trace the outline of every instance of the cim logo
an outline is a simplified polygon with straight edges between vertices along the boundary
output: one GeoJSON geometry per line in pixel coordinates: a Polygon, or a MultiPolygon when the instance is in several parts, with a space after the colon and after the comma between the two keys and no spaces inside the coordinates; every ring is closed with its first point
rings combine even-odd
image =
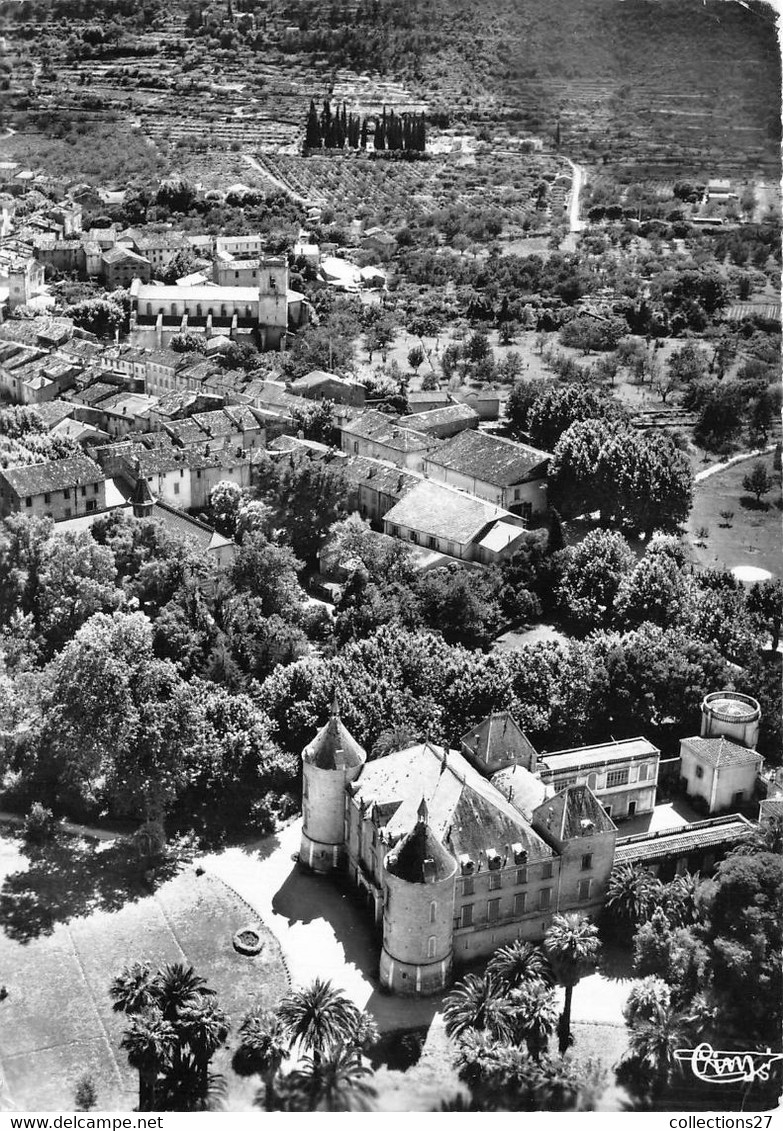
{"type": "Polygon", "coordinates": [[[771,1066],[783,1059],[783,1053],[771,1051],[769,1047],[763,1052],[714,1050],[709,1043],[703,1042],[694,1049],[676,1049],[674,1055],[676,1060],[683,1064],[689,1064],[695,1077],[707,1083],[734,1084],[744,1082],[769,1081],[771,1066]]]}

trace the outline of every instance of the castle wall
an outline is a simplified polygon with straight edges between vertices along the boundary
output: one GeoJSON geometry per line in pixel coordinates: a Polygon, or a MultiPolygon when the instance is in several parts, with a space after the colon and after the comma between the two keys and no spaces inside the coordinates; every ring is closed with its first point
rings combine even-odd
{"type": "Polygon", "coordinates": [[[454,902],[454,873],[442,880],[431,883],[410,883],[394,875],[384,868],[383,947],[380,963],[380,983],[391,991],[404,995],[425,995],[438,992],[450,981],[452,962],[452,945],[454,902]]]}
{"type": "Polygon", "coordinates": [[[327,872],[340,868],[344,860],[344,803],[346,782],[356,776],[358,769],[352,775],[345,771],[322,769],[304,761],[303,766],[303,826],[300,859],[302,864],[318,872],[327,872]]]}

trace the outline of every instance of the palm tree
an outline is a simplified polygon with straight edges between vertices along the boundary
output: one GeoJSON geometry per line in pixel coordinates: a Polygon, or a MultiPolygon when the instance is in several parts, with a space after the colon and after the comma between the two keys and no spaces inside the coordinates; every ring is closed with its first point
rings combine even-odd
{"type": "Polygon", "coordinates": [[[487,966],[487,973],[501,986],[507,989],[519,988],[525,983],[536,981],[551,985],[554,980],[550,964],[544,952],[539,946],[517,939],[510,944],[497,950],[487,966]]]}
{"type": "Polygon", "coordinates": [[[686,872],[675,876],[671,882],[663,887],[662,892],[664,909],[672,927],[689,926],[699,921],[698,896],[701,883],[698,875],[686,872]]]}
{"type": "Polygon", "coordinates": [[[570,1023],[573,989],[585,972],[596,963],[601,945],[595,925],[578,912],[555,915],[545,937],[544,946],[559,981],[565,988],[565,1000],[559,1026],[559,1051],[563,1056],[573,1042],[570,1023]]]}
{"type": "Polygon", "coordinates": [[[272,1011],[257,1007],[245,1017],[239,1029],[240,1043],[236,1058],[242,1074],[257,1074],[261,1076],[265,1086],[264,1107],[267,1111],[274,1110],[275,1096],[274,1083],[282,1063],[290,1055],[288,1042],[283,1024],[277,1015],[272,1011]]]}
{"type": "Polygon", "coordinates": [[[668,1084],[676,1064],[675,1051],[686,1045],[686,1029],[682,1015],[677,1012],[669,1005],[648,1020],[640,1020],[629,1029],[629,1044],[632,1055],[640,1065],[650,1073],[653,1094],[659,1094],[668,1084]]]}
{"type": "Polygon", "coordinates": [[[215,996],[215,991],[209,988],[205,980],[196,974],[193,966],[186,966],[182,963],[172,963],[160,968],[154,980],[156,998],[166,1018],[172,1021],[177,1019],[181,1011],[200,1004],[204,996],[215,996]]]}
{"type": "Polygon", "coordinates": [[[310,986],[291,991],[283,998],[278,1007],[278,1016],[292,1042],[299,1041],[303,1049],[309,1051],[316,1065],[329,1047],[349,1040],[357,1028],[359,1011],[353,1003],[340,991],[333,988],[331,982],[316,978],[310,986]]]}
{"type": "Polygon", "coordinates": [[[668,984],[657,976],[648,976],[634,985],[623,1009],[623,1015],[628,1026],[632,1027],[640,1023],[650,1021],[664,1014],[671,1006],[671,990],[668,984]]]}
{"type": "Polygon", "coordinates": [[[180,1091],[188,1102],[188,1109],[202,1110],[207,1102],[210,1090],[209,1075],[209,1066],[214,1053],[226,1042],[231,1022],[215,999],[210,997],[201,997],[198,1001],[181,1009],[176,1024],[177,1035],[191,1053],[191,1061],[183,1061],[180,1082],[180,1091]]]}
{"type": "Polygon", "coordinates": [[[346,1045],[339,1041],[318,1058],[314,1055],[305,1057],[302,1069],[295,1071],[288,1078],[289,1102],[292,1110],[326,1111],[370,1111],[377,1092],[371,1082],[372,1070],[363,1061],[361,1055],[355,1047],[346,1045]]]}
{"type": "Polygon", "coordinates": [[[129,1064],[139,1072],[139,1111],[157,1111],[157,1086],[159,1074],[170,1065],[173,1050],[176,1040],[176,1034],[173,1025],[165,1019],[159,1008],[153,1007],[144,1012],[133,1015],[129,1026],[123,1035],[121,1047],[127,1051],[129,1064]]]}
{"type": "Polygon", "coordinates": [[[614,921],[621,934],[629,938],[640,924],[647,921],[660,900],[662,893],[662,885],[649,871],[640,866],[627,863],[615,866],[610,875],[605,903],[606,910],[614,921]]]}
{"type": "Polygon", "coordinates": [[[139,1013],[151,1007],[156,1001],[155,985],[150,966],[147,962],[137,962],[125,966],[112,982],[109,991],[113,1001],[113,1010],[131,1015],[139,1013]]]}
{"type": "Polygon", "coordinates": [[[469,973],[451,992],[445,1000],[444,1017],[446,1032],[450,1038],[459,1037],[468,1030],[487,1030],[494,1038],[509,1039],[513,1029],[510,1005],[499,986],[488,973],[484,978],[469,973]]]}
{"type": "Polygon", "coordinates": [[[519,1043],[523,1039],[531,1057],[538,1062],[547,1050],[550,1038],[555,1029],[557,1020],[557,1008],[553,989],[540,982],[532,982],[510,992],[510,1003],[513,1007],[514,1022],[519,1043]]]}

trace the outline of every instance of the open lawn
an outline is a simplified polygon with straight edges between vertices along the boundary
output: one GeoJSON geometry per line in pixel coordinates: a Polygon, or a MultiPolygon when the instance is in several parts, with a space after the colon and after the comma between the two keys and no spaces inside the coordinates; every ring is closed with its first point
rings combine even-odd
{"type": "MultiPolygon", "coordinates": [[[[245,1012],[259,1001],[272,1006],[287,988],[287,977],[276,939],[264,929],[264,950],[255,958],[241,957],[232,947],[232,934],[257,917],[220,879],[187,869],[143,895],[119,866],[119,849],[64,837],[50,847],[28,849],[15,835],[4,830],[0,835],[0,977],[9,994],[0,1004],[0,1078],[6,1082],[3,1102],[21,1110],[71,1109],[75,1083],[87,1071],[93,1078],[99,1110],[132,1110],[137,1102],[138,1080],[120,1047],[125,1018],[113,1012],[108,989],[112,977],[128,962],[147,959],[154,965],[178,961],[189,963],[214,987],[236,1030],[245,1012]]],[[[227,1079],[227,1110],[249,1110],[257,1083],[238,1078],[230,1068],[232,1036],[212,1064],[227,1079]]]]}
{"type": "Polygon", "coordinates": [[[697,483],[694,489],[694,501],[687,529],[687,536],[693,558],[700,566],[721,566],[731,569],[737,566],[751,566],[767,570],[775,577],[781,577],[781,511],[780,472],[773,472],[773,457],[771,453],[761,459],[770,474],[774,474],[776,486],[759,505],[742,487],[742,480],[758,460],[752,459],[738,463],[697,483]],[[730,519],[720,516],[723,511],[734,513],[730,519]]]}

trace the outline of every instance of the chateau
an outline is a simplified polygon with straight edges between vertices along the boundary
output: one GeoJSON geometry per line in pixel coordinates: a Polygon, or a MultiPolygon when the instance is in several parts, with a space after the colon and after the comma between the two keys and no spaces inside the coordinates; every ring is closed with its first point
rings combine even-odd
{"type": "MultiPolygon", "coordinates": [[[[617,756],[608,758],[607,748],[584,748],[590,773],[561,782],[534,749],[507,711],[488,716],[461,739],[459,751],[424,742],[371,761],[342,722],[335,701],[329,719],[303,751],[303,824],[299,866],[319,874],[342,875],[365,899],[381,937],[380,982],[385,989],[404,995],[436,994],[450,982],[454,966],[480,960],[514,939],[541,941],[555,914],[576,911],[595,916],[602,906],[613,864],[622,860],[644,863],[660,874],[714,867],[715,859],[749,832],[751,823],[736,813],[675,828],[622,838],[596,793],[612,790],[620,755],[625,757],[625,772],[646,791],[657,781],[659,751],[643,739],[617,744],[617,756]]],[[[691,747],[723,741],[721,716],[708,696],[702,707],[702,738],[687,740],[691,747]]],[[[746,711],[747,697],[722,691],[720,701],[746,711]]],[[[737,719],[724,710],[733,738],[737,737],[737,719]]]]}

